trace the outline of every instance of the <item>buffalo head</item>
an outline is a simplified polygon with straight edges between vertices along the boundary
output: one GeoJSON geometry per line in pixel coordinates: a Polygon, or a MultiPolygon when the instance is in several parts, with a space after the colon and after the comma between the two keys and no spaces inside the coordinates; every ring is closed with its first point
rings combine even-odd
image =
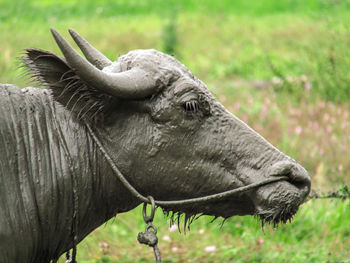
{"type": "Polygon", "coordinates": [[[182,64],[173,57],[155,50],[134,50],[112,62],[93,47],[74,31],[70,30],[71,35],[87,59],[79,55],[56,31],[52,30],[54,37],[64,56],[61,58],[49,52],[34,49],[28,50],[24,60],[34,76],[43,84],[51,89],[56,100],[75,113],[77,120],[84,119],[94,124],[94,129],[114,161],[131,184],[140,192],[146,196],[151,195],[157,200],[176,200],[203,196],[242,187],[269,178],[282,175],[287,176],[288,180],[272,183],[222,200],[209,202],[204,204],[167,207],[164,210],[187,214],[186,218],[199,214],[203,214],[226,218],[236,215],[257,215],[265,222],[284,222],[291,219],[310,191],[310,179],[306,170],[294,160],[278,150],[253,130],[227,110],[217,101],[203,82],[198,79],[182,64]]]}

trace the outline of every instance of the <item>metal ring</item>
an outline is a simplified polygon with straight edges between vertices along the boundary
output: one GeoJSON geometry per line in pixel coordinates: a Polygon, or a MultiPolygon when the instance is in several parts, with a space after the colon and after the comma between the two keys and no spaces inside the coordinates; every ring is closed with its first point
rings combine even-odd
{"type": "Polygon", "coordinates": [[[154,232],[154,234],[157,234],[157,227],[153,225],[153,224],[149,222],[147,226],[146,227],[145,232],[154,232]],[[150,231],[150,229],[153,229],[153,231],[150,231]]]}
{"type": "Polygon", "coordinates": [[[152,222],[154,217],[155,211],[155,201],[153,197],[152,196],[149,196],[146,198],[150,201],[151,205],[151,215],[149,216],[147,216],[147,205],[146,201],[143,205],[143,217],[145,222],[147,223],[152,222]]]}

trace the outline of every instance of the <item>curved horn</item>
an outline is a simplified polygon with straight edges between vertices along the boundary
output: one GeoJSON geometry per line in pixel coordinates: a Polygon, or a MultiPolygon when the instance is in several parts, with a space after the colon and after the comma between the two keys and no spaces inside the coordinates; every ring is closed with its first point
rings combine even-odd
{"type": "Polygon", "coordinates": [[[144,98],[154,93],[157,89],[156,82],[149,73],[139,68],[134,68],[130,70],[118,73],[112,73],[104,72],[98,69],[86,60],[69,45],[68,43],[55,29],[51,28],[52,35],[61,50],[69,65],[76,73],[80,77],[89,84],[108,93],[113,96],[126,99],[139,99],[144,98]]]}
{"type": "Polygon", "coordinates": [[[103,69],[103,68],[112,64],[112,62],[100,52],[95,48],[86,40],[82,37],[76,32],[72,29],[68,30],[73,39],[85,56],[88,61],[94,65],[99,69],[103,69]]]}

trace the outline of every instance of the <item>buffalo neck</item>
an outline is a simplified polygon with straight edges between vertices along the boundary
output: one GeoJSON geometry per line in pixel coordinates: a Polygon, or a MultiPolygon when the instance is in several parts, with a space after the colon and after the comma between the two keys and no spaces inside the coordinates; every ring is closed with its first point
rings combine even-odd
{"type": "MultiPolygon", "coordinates": [[[[59,123],[62,133],[61,139],[66,141],[61,144],[66,144],[65,159],[69,166],[61,183],[62,185],[68,185],[68,191],[70,194],[70,204],[63,203],[63,207],[70,207],[66,214],[71,221],[70,232],[66,232],[66,237],[70,236],[70,240],[67,240],[70,248],[72,244],[72,236],[69,235],[73,230],[77,232],[77,241],[79,242],[87,235],[96,228],[118,213],[129,211],[135,207],[139,203],[120,182],[115,176],[113,171],[93,139],[88,132],[84,121],[76,119],[71,113],[56,103],[56,116],[64,121],[59,123]],[[76,222],[73,222],[75,206],[78,208],[76,212],[76,222]],[[74,229],[74,223],[76,223],[76,229],[74,229]]],[[[65,251],[67,247],[60,252],[65,251]]]]}
{"type": "Polygon", "coordinates": [[[49,91],[35,88],[30,88],[22,90],[14,86],[5,86],[1,93],[0,108],[3,113],[2,120],[6,123],[0,131],[0,145],[5,145],[0,152],[1,169],[0,180],[4,176],[8,176],[7,185],[0,184],[0,206],[7,217],[0,217],[0,230],[5,226],[14,244],[8,244],[9,248],[16,249],[17,261],[39,262],[59,256],[73,246],[73,231],[77,232],[77,243],[96,228],[118,213],[127,211],[135,207],[138,203],[122,185],[114,175],[112,170],[88,133],[84,123],[76,118],[64,107],[53,99],[49,91]],[[18,208],[15,213],[10,214],[10,206],[18,208]],[[13,189],[11,195],[8,194],[8,188],[13,189]],[[20,226],[22,231],[17,231],[20,226]]]}

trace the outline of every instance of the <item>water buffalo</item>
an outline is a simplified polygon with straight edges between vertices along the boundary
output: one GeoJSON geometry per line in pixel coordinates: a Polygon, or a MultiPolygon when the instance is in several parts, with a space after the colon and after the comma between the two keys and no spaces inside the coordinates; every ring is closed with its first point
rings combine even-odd
{"type": "Polygon", "coordinates": [[[214,97],[203,82],[198,79],[182,64],[173,57],[154,50],[134,50],[122,56],[115,62],[110,61],[73,30],[69,32],[87,59],[83,58],[52,28],[53,35],[64,56],[60,57],[50,52],[37,49],[27,49],[23,60],[30,75],[46,88],[19,88],[10,84],[0,85],[0,263],[15,262],[29,263],[47,262],[58,257],[73,246],[72,229],[76,229],[77,243],[96,228],[118,213],[129,211],[141,203],[116,177],[110,165],[86,128],[89,124],[109,155],[129,182],[143,195],[151,195],[157,200],[171,200],[191,198],[217,193],[244,186],[279,175],[287,176],[288,180],[272,183],[240,194],[203,204],[166,207],[166,211],[183,213],[189,218],[199,213],[226,218],[236,215],[258,215],[263,222],[279,223],[291,219],[310,191],[310,179],[306,170],[295,161],[278,150],[244,123],[225,109],[214,97]]]}

